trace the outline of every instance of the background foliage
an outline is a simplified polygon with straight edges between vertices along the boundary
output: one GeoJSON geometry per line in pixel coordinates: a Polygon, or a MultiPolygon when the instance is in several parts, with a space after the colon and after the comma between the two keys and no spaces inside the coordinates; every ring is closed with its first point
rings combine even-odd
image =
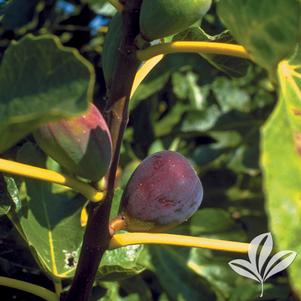
{"type": "MultiPolygon", "coordinates": [[[[249,242],[256,235],[273,230],[279,246],[301,252],[299,243],[300,213],[298,208],[300,180],[299,160],[294,144],[297,140],[300,154],[299,123],[287,108],[300,106],[300,71],[300,53],[276,67],[280,60],[291,54],[293,48],[300,39],[300,4],[296,1],[258,1],[260,7],[252,6],[252,0],[224,0],[219,3],[217,17],[217,6],[213,5],[209,13],[202,22],[202,28],[190,29],[171,38],[177,40],[237,41],[247,47],[257,65],[238,59],[209,55],[176,54],[165,57],[138,89],[131,102],[131,114],[121,153],[119,185],[115,198],[114,209],[116,213],[121,192],[133,170],[148,154],[165,149],[177,150],[189,159],[200,175],[205,191],[202,207],[189,221],[171,232],[249,242]],[[259,164],[261,151],[263,155],[261,163],[266,170],[265,187],[268,199],[263,195],[263,174],[259,164]],[[282,91],[277,107],[277,69],[282,91]],[[295,70],[288,81],[282,70],[295,70]],[[283,162],[285,154],[294,156],[283,162]],[[241,12],[241,2],[248,8],[241,12]],[[242,18],[233,20],[233,14],[242,18]]],[[[32,1],[12,0],[1,3],[0,52],[1,63],[0,72],[0,148],[6,158],[59,170],[56,163],[43,155],[34,144],[30,132],[40,123],[82,112],[87,107],[86,99],[93,99],[99,108],[104,108],[106,92],[101,63],[101,56],[107,25],[115,11],[108,3],[99,0],[65,1],[38,0],[32,1]]],[[[52,289],[51,278],[64,277],[64,284],[69,284],[78,255],[83,230],[79,221],[80,210],[86,201],[69,190],[53,185],[1,175],[0,190],[0,274],[40,284],[52,289]],[[21,238],[25,238],[30,242],[28,247],[21,238]]],[[[97,279],[98,285],[93,292],[93,300],[214,300],[249,301],[259,299],[260,286],[233,273],[227,263],[238,255],[211,251],[162,246],[133,246],[107,252],[99,268],[97,279]]],[[[300,293],[300,260],[289,277],[285,272],[273,278],[266,285],[264,300],[297,300],[300,293]]],[[[37,300],[37,298],[13,290],[1,288],[3,300],[37,300]]]]}

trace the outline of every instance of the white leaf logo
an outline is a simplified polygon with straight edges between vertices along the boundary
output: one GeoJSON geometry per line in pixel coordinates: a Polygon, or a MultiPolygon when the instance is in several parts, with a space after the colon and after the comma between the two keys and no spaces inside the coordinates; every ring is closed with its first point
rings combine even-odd
{"type": "Polygon", "coordinates": [[[273,247],[273,241],[271,233],[264,233],[254,238],[251,242],[249,246],[248,253],[249,260],[240,259],[236,259],[229,262],[230,267],[238,274],[240,275],[256,281],[261,284],[261,293],[260,297],[263,297],[264,283],[267,279],[285,269],[293,262],[297,254],[296,252],[288,250],[279,252],[275,254],[269,259],[270,254],[271,255],[273,247]]]}

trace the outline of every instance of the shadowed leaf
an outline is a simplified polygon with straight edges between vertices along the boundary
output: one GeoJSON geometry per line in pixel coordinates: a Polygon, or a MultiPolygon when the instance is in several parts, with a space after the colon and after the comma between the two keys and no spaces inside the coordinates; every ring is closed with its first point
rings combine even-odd
{"type": "MultiPolygon", "coordinates": [[[[226,73],[231,76],[242,76],[246,74],[250,62],[245,59],[222,55],[206,54],[199,54],[216,68],[226,73]]],[[[231,35],[228,30],[225,31],[217,35],[212,36],[207,34],[202,28],[196,27],[192,27],[180,33],[173,38],[173,40],[178,41],[198,41],[228,43],[237,44],[233,37],[231,35]]]]}
{"type": "Polygon", "coordinates": [[[6,150],[29,133],[41,123],[60,118],[73,116],[86,110],[89,101],[91,101],[94,82],[94,75],[92,67],[87,61],[80,56],[77,50],[69,48],[63,47],[58,39],[54,36],[48,35],[36,37],[28,35],[17,42],[13,42],[6,51],[2,60],[0,70],[0,151],[6,150]]]}
{"type": "MultiPolygon", "coordinates": [[[[20,226],[28,243],[34,250],[38,262],[44,270],[53,277],[65,278],[72,277],[78,260],[80,248],[82,243],[83,229],[80,225],[80,211],[86,201],[82,196],[65,193],[52,193],[52,184],[30,179],[25,179],[26,191],[26,198],[22,200],[22,207],[16,212],[20,221],[20,226]]],[[[18,161],[44,168],[46,159],[44,155],[31,143],[26,143],[20,150],[18,154],[18,161]]]]}

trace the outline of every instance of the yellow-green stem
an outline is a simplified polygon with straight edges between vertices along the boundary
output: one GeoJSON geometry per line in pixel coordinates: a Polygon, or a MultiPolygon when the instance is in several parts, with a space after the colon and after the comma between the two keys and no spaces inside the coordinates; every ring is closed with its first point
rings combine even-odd
{"type": "Polygon", "coordinates": [[[57,296],[60,296],[63,290],[62,286],[62,282],[61,279],[53,279],[53,281],[55,292],[57,296]]]}
{"type": "Polygon", "coordinates": [[[223,43],[211,42],[184,41],[183,41],[175,41],[177,42],[166,43],[155,45],[142,50],[137,51],[137,56],[140,61],[148,60],[158,55],[164,55],[174,53],[185,52],[192,53],[215,54],[225,55],[238,57],[248,59],[250,59],[250,56],[244,47],[240,45],[223,43]]]}
{"type": "Polygon", "coordinates": [[[3,172],[17,175],[35,179],[50,182],[67,186],[80,193],[84,196],[89,200],[93,202],[98,202],[104,199],[104,193],[98,191],[88,184],[80,181],[74,178],[61,174],[57,172],[33,166],[4,159],[0,159],[0,171],[3,172]]]}
{"type": "Polygon", "coordinates": [[[124,233],[122,234],[115,234],[112,238],[110,244],[110,249],[122,247],[129,245],[140,244],[158,244],[179,246],[188,247],[202,248],[221,251],[241,253],[248,253],[249,244],[245,243],[230,241],[189,236],[182,235],[149,233],[124,233]]]}
{"type": "Polygon", "coordinates": [[[115,7],[117,11],[121,12],[124,8],[123,4],[122,4],[117,0],[108,0],[109,3],[115,7]]]}
{"type": "Polygon", "coordinates": [[[1,277],[0,275],[0,285],[24,291],[30,293],[48,301],[59,301],[59,297],[54,293],[42,287],[26,282],[6,277],[1,277]]]}

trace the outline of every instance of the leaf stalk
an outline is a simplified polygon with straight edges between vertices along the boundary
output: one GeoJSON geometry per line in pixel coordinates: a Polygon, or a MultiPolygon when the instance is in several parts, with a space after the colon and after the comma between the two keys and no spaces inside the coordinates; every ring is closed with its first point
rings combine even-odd
{"type": "Polygon", "coordinates": [[[226,55],[231,56],[248,59],[250,60],[251,58],[249,54],[245,48],[241,45],[224,43],[212,42],[207,42],[185,41],[175,41],[177,42],[164,43],[152,46],[142,50],[137,51],[137,58],[141,61],[145,61],[150,59],[158,55],[163,55],[182,52],[191,53],[213,54],[226,55]]]}
{"type": "Polygon", "coordinates": [[[54,171],[41,168],[33,166],[4,159],[0,159],[0,171],[7,173],[39,180],[58,184],[69,187],[76,191],[80,193],[92,202],[98,202],[104,200],[104,193],[96,190],[90,185],[74,178],[54,171]]]}
{"type": "Polygon", "coordinates": [[[125,233],[121,234],[115,234],[112,238],[110,244],[110,249],[111,249],[137,244],[152,244],[169,245],[187,247],[203,248],[208,249],[220,251],[240,253],[248,253],[249,243],[244,243],[231,241],[212,239],[201,237],[197,237],[181,235],[170,234],[160,233],[125,233]]]}
{"type": "Polygon", "coordinates": [[[0,276],[0,285],[24,291],[30,293],[48,301],[59,301],[59,297],[53,292],[40,286],[26,282],[19,280],[14,279],[0,276]]]}

